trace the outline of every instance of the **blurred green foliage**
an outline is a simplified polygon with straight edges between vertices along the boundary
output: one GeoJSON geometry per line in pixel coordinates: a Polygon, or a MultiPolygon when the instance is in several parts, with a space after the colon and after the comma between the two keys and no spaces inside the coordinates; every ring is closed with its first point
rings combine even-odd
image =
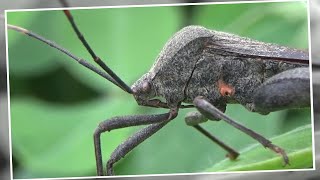
{"type": "MultiPolygon", "coordinates": [[[[11,100],[11,122],[13,155],[17,162],[14,167],[14,178],[68,177],[73,176],[95,176],[95,163],[93,147],[93,132],[100,121],[116,116],[139,114],[152,114],[165,112],[167,110],[139,107],[133,98],[102,78],[84,68],[56,50],[28,37],[15,32],[8,32],[10,90],[11,100]]],[[[188,23],[202,25],[208,28],[229,32],[259,40],[304,49],[308,48],[308,23],[306,2],[282,2],[280,3],[258,3],[192,6],[194,13],[187,15],[190,9],[182,6],[174,7],[153,7],[74,10],[72,12],[82,32],[98,55],[128,84],[132,84],[143,74],[149,70],[165,42],[177,31],[188,23]]],[[[183,122],[186,110],[181,110],[178,118],[170,123],[166,127],[139,146],[116,165],[115,172],[119,175],[202,172],[225,158],[225,152],[183,122]]],[[[62,11],[45,11],[8,12],[8,23],[24,27],[58,43],[80,57],[90,61],[90,57],[73,32],[62,11]]],[[[281,111],[264,116],[249,112],[245,108],[238,105],[229,105],[226,113],[237,120],[267,137],[272,137],[306,124],[310,124],[311,115],[310,109],[295,111],[281,111]]],[[[211,132],[239,151],[256,142],[241,132],[222,122],[208,122],[204,126],[211,132]]],[[[102,136],[103,156],[105,163],[114,148],[141,127],[136,127],[113,131],[102,136]]],[[[259,145],[262,150],[261,156],[273,154],[259,145]]]]}
{"type": "Polygon", "coordinates": [[[312,164],[312,128],[310,125],[306,125],[297,128],[293,130],[281,135],[271,139],[270,140],[281,147],[286,147],[286,152],[290,160],[290,165],[283,166],[283,159],[276,154],[275,153],[262,156],[264,149],[257,144],[250,146],[241,152],[241,157],[234,162],[226,159],[216,164],[212,167],[206,170],[210,172],[223,171],[229,172],[230,171],[239,171],[258,170],[265,169],[263,170],[286,169],[297,169],[303,167],[310,167],[310,164],[312,164]]]}

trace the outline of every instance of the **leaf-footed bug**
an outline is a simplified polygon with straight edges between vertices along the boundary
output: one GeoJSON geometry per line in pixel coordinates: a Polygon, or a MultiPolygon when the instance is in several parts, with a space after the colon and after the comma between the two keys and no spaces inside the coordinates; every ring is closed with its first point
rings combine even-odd
{"type": "MultiPolygon", "coordinates": [[[[288,160],[284,151],[256,133],[234,122],[223,114],[227,103],[240,103],[250,110],[264,114],[281,109],[309,106],[309,79],[308,68],[300,68],[307,65],[300,64],[308,64],[308,55],[302,51],[259,42],[229,34],[211,30],[198,26],[189,26],[179,31],[165,46],[151,70],[140,79],[130,88],[107,67],[93,52],[85,40],[81,39],[95,60],[109,75],[98,70],[84,60],[72,56],[80,63],[101,75],[135,97],[139,105],[171,109],[169,113],[158,115],[144,115],[120,117],[113,118],[100,124],[95,133],[95,144],[98,174],[103,175],[100,141],[100,134],[105,131],[131,126],[150,124],[117,148],[111,156],[107,166],[107,174],[112,175],[113,164],[144,140],[160,129],[177,116],[179,108],[189,108],[196,106],[201,113],[192,114],[186,118],[187,123],[206,135],[211,139],[221,144],[229,153],[231,159],[237,158],[238,153],[216,139],[197,124],[208,119],[216,120],[220,119],[224,120],[252,136],[265,146],[281,154],[287,164],[288,160]],[[297,87],[295,81],[300,83],[302,87],[297,87]],[[161,97],[167,101],[161,101],[156,98],[161,97]],[[268,93],[272,90],[282,93],[268,93]],[[292,92],[292,87],[297,91],[292,92]]],[[[40,39],[45,40],[25,29],[9,25],[8,27],[40,39]]],[[[66,10],[65,13],[75,28],[70,12],[66,10]]],[[[48,43],[59,49],[58,46],[46,41],[48,43]]],[[[66,53],[65,49],[60,49],[66,53]]]]}

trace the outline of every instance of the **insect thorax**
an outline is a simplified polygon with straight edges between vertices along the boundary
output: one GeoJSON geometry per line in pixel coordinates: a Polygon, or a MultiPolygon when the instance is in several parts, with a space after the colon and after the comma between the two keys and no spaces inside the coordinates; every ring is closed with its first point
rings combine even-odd
{"type": "MultiPolygon", "coordinates": [[[[198,26],[189,26],[184,28],[178,32],[167,42],[150,71],[146,74],[132,86],[139,90],[142,86],[141,82],[145,81],[146,79],[149,81],[151,88],[154,92],[152,95],[162,97],[166,100],[169,107],[175,107],[179,102],[183,101],[184,97],[184,90],[191,76],[196,63],[202,54],[206,43],[209,38],[213,36],[212,31],[202,27],[198,26]]],[[[151,98],[150,96],[147,98],[151,98]]]]}
{"type": "Polygon", "coordinates": [[[136,101],[145,101],[157,97],[164,98],[169,107],[176,107],[180,102],[191,103],[196,96],[203,96],[213,104],[223,110],[227,103],[239,103],[245,106],[253,102],[252,96],[256,88],[262,84],[266,79],[278,73],[302,65],[295,65],[278,61],[273,61],[252,55],[244,55],[237,52],[231,52],[222,48],[221,45],[216,46],[216,43],[229,42],[222,38],[229,38],[234,36],[214,31],[198,26],[188,26],[178,32],[167,42],[150,71],[138,80],[132,87],[140,92],[135,94],[136,101]],[[220,81],[234,89],[234,93],[228,96],[221,93],[220,81]],[[148,83],[148,88],[145,87],[148,83]]]}

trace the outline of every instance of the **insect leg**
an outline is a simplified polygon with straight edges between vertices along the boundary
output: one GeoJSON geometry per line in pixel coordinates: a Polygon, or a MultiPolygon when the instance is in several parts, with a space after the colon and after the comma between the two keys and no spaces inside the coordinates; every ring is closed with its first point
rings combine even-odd
{"type": "Polygon", "coordinates": [[[132,136],[130,137],[124,142],[117,147],[113,152],[110,157],[110,158],[107,163],[107,175],[109,176],[114,175],[113,168],[113,164],[120,160],[122,158],[132,150],[138,145],[151,136],[159,130],[169,122],[170,121],[163,121],[165,122],[154,124],[152,124],[142,129],[132,136]]]}
{"type": "Polygon", "coordinates": [[[310,87],[309,68],[305,67],[306,68],[297,68],[288,70],[278,74],[270,78],[266,81],[255,91],[254,96],[254,111],[262,113],[266,113],[284,109],[310,107],[310,87]]]}
{"type": "Polygon", "coordinates": [[[284,165],[288,165],[289,163],[289,159],[287,155],[283,149],[275,145],[270,141],[261,135],[254,131],[250,129],[235,121],[222,112],[217,108],[210,103],[201,96],[199,96],[195,98],[193,102],[196,107],[199,111],[200,112],[207,117],[208,117],[212,116],[217,117],[231,125],[236,128],[245,133],[256,140],[260,143],[265,147],[270,149],[275,152],[281,155],[284,161],[284,165]]]}
{"type": "Polygon", "coordinates": [[[189,112],[185,118],[185,120],[186,124],[193,127],[208,138],[228,152],[228,153],[226,156],[232,160],[235,160],[239,155],[239,153],[214,136],[209,132],[199,125],[199,124],[207,121],[208,120],[205,116],[198,112],[189,112]]]}
{"type": "Polygon", "coordinates": [[[115,117],[105,121],[101,122],[97,128],[94,133],[94,142],[96,162],[97,170],[97,174],[102,177],[103,173],[103,170],[101,148],[101,142],[100,137],[103,132],[110,131],[115,129],[119,129],[127,127],[136,126],[142,125],[153,124],[139,131],[139,132],[132,136],[119,146],[116,149],[112,154],[108,162],[107,169],[107,174],[112,175],[113,173],[112,166],[126,154],[138,145],[157,131],[162,127],[169,121],[173,119],[177,116],[177,111],[171,109],[169,113],[154,115],[135,115],[131,116],[115,117]]]}

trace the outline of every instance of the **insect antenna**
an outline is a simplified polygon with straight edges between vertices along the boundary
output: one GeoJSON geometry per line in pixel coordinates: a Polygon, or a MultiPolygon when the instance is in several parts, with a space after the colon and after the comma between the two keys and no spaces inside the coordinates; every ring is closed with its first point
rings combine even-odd
{"type": "MultiPolygon", "coordinates": [[[[77,35],[79,39],[82,43],[93,59],[102,69],[106,72],[120,85],[123,90],[131,94],[132,94],[132,91],[130,87],[125,83],[101,60],[101,58],[96,55],[86,40],[76,24],[74,19],[70,11],[68,10],[63,10],[65,14],[73,29],[77,35]]],[[[65,7],[69,7],[68,3],[64,0],[60,0],[60,3],[65,7]]]]}
{"type": "Polygon", "coordinates": [[[131,92],[129,92],[122,87],[117,81],[115,81],[113,77],[103,71],[102,71],[96,67],[85,60],[78,57],[74,55],[70,52],[64,48],[60,46],[54,42],[46,39],[43,37],[24,28],[17,26],[9,24],[7,24],[8,29],[10,29],[21,33],[27,35],[44,43],[56,49],[70,57],[85,67],[98,74],[122,89],[127,92],[131,94],[131,92]]]}

